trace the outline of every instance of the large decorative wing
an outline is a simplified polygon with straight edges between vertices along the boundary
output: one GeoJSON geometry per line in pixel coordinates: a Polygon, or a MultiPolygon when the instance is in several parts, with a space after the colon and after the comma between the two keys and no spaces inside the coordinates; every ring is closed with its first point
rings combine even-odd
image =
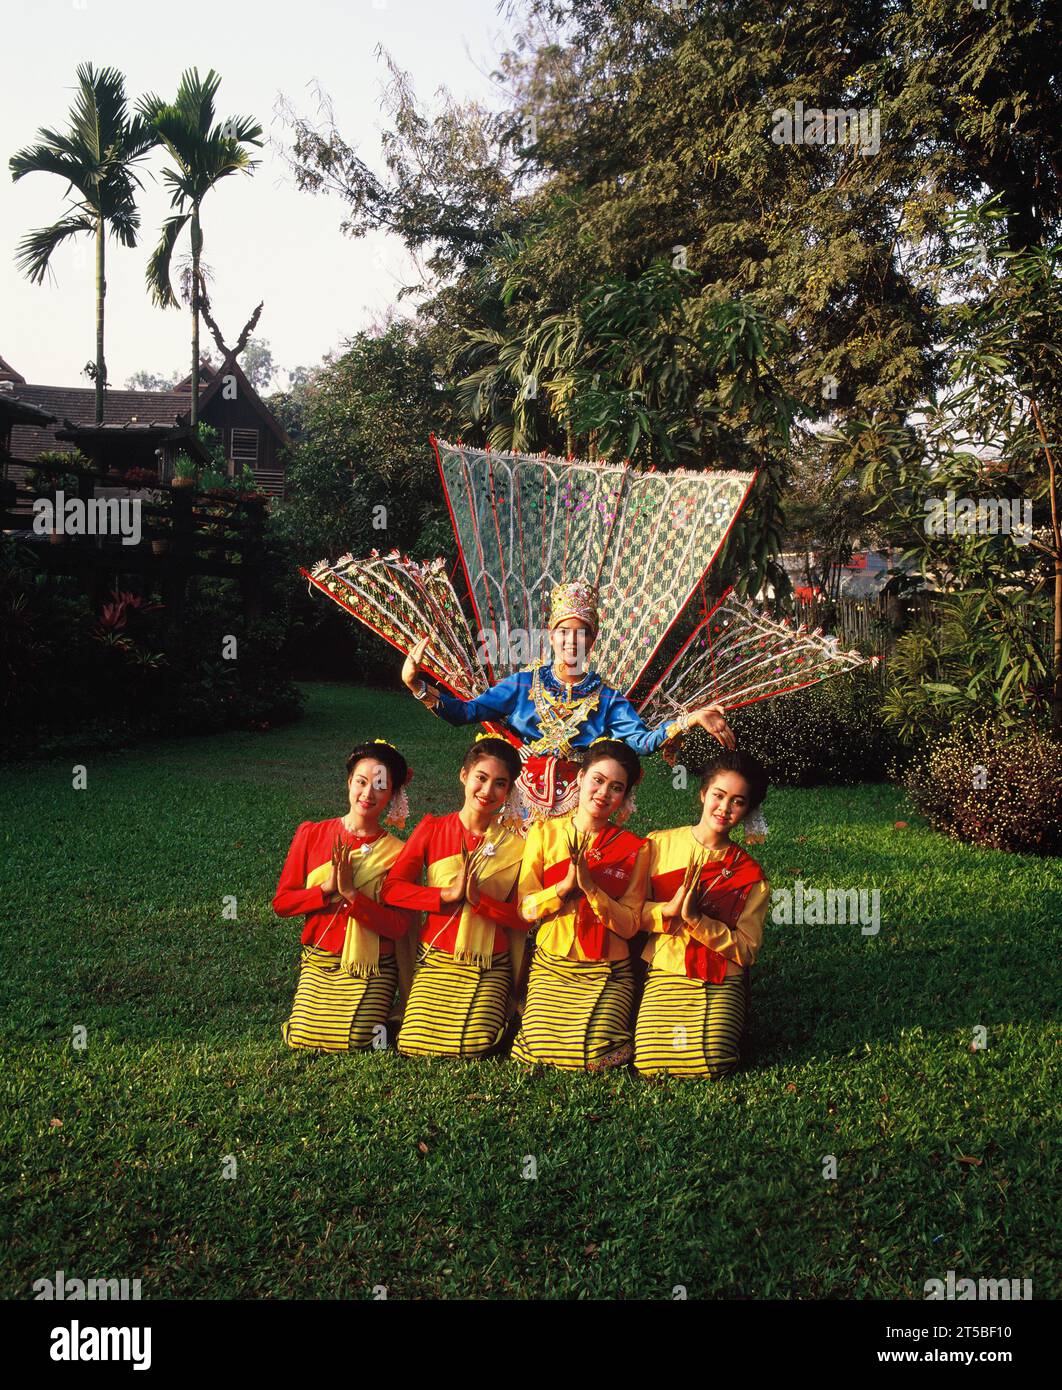
{"type": "Polygon", "coordinates": [[[550,592],[557,583],[585,578],[599,587],[601,626],[594,648],[593,664],[609,684],[625,693],[633,688],[714,560],[749,493],[756,474],[737,472],[644,472],[632,466],[493,452],[448,443],[432,438],[479,631],[493,635],[485,663],[492,682],[526,664],[525,651],[542,648],[550,592]]]}
{"type": "Polygon", "coordinates": [[[385,556],[374,550],[367,559],[359,560],[348,554],[331,564],[324,559],[309,572],[301,571],[311,584],[406,655],[422,636],[433,633],[422,665],[455,695],[467,700],[483,692],[488,684],[480,656],[441,558],[421,565],[393,551],[385,556]]]}
{"type": "Polygon", "coordinates": [[[710,612],[703,618],[641,705],[640,714],[651,727],[714,702],[729,710],[807,686],[879,660],[839,648],[838,639],[766,617],[729,589],[710,612]]]}

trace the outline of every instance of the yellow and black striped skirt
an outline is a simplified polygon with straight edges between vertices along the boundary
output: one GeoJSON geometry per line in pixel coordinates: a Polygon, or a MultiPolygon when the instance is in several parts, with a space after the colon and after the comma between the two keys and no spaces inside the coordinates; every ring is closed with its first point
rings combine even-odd
{"type": "Polygon", "coordinates": [[[636,1022],[634,1064],[639,1073],[718,1078],[735,1070],[739,1064],[741,1041],[747,1009],[747,981],[741,976],[731,976],[719,982],[708,982],[650,968],[636,1022]]]}
{"type": "Polygon", "coordinates": [[[339,955],[306,944],[302,950],[299,979],[290,1018],[281,1026],[284,1039],[290,1047],[314,1048],[327,1051],[353,1051],[387,1047],[387,1020],[398,982],[397,968],[393,955],[380,955],[378,975],[354,976],[341,968],[339,955]]]}
{"type": "Polygon", "coordinates": [[[508,951],[495,954],[488,969],[456,961],[451,953],[432,947],[422,947],[396,1047],[401,1054],[421,1056],[479,1057],[491,1051],[501,1042],[506,1027],[512,983],[511,961],[508,951]]]}
{"type": "Polygon", "coordinates": [[[614,961],[580,961],[554,955],[536,947],[531,965],[522,1026],[513,1047],[512,1058],[524,1063],[546,1063],[563,1069],[592,1070],[611,1065],[621,1065],[631,1059],[631,1019],[634,995],[633,971],[629,959],[614,961]]]}

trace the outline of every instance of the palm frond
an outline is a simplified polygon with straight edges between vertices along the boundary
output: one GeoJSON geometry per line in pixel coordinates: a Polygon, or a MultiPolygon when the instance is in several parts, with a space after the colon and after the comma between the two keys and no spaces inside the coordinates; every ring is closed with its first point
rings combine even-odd
{"type": "Polygon", "coordinates": [[[214,121],[214,99],[220,86],[221,78],[215,70],[210,69],[202,79],[197,68],[190,68],[182,74],[174,107],[201,137],[208,137],[214,121]]]}
{"type": "Polygon", "coordinates": [[[140,215],[134,204],[130,204],[125,208],[116,210],[108,220],[112,236],[122,244],[131,247],[137,244],[137,234],[140,228],[140,215]]]}
{"type": "Polygon", "coordinates": [[[39,283],[44,281],[52,254],[66,240],[78,234],[95,231],[95,224],[91,216],[84,212],[77,212],[45,228],[37,229],[26,234],[18,246],[16,252],[16,265],[32,282],[39,283]]]}
{"type": "Polygon", "coordinates": [[[123,74],[112,66],[96,71],[90,62],[77,67],[78,90],[69,114],[71,134],[92,156],[98,166],[107,162],[109,152],[122,140],[126,126],[126,102],[123,74]]]}
{"type": "Polygon", "coordinates": [[[179,213],[164,222],[158,243],[149,261],[146,276],[148,288],[154,301],[162,307],[176,307],[178,302],[173,292],[171,281],[171,262],[176,241],[184,227],[191,217],[191,213],[179,213]]]}
{"type": "MultiPolygon", "coordinates": [[[[88,191],[84,186],[86,170],[85,163],[69,150],[60,148],[56,141],[28,146],[9,158],[9,168],[15,182],[33,172],[49,172],[66,179],[70,186],[77,189],[85,197],[88,191]]],[[[41,130],[40,135],[50,134],[41,130]]]]}

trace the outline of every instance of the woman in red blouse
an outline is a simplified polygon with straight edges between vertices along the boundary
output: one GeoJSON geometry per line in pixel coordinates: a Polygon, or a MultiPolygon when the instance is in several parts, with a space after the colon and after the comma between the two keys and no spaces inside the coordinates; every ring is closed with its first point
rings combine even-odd
{"type": "Polygon", "coordinates": [[[291,1016],[281,1029],[288,1046],[340,1051],[386,1047],[386,1023],[399,980],[393,943],[409,929],[410,914],[379,902],[383,881],[404,845],[380,826],[381,815],[391,807],[387,821],[402,825],[408,808],[403,787],[412,775],[405,760],[392,744],[377,740],[357,746],[347,760],[348,813],[320,822],[305,822],[297,827],[272,904],[279,916],[305,916],[299,979],[291,1016]]]}
{"type": "Polygon", "coordinates": [[[425,912],[419,958],[397,1046],[406,1055],[480,1057],[497,1046],[505,1030],[512,984],[509,932],[525,930],[514,901],[524,842],[518,833],[500,822],[521,767],[519,755],[505,739],[480,734],[465,757],[459,775],[465,793],[461,809],[443,817],[425,816],[388,873],[381,898],[390,906],[425,912]]]}

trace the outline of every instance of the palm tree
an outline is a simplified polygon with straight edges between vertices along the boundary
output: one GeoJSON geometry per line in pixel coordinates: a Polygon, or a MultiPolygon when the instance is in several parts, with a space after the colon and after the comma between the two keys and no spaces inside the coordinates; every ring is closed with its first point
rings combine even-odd
{"type": "Polygon", "coordinates": [[[13,155],[8,163],[15,181],[32,172],[51,172],[67,180],[70,193],[77,192],[65,216],[53,224],[28,233],[19,244],[15,262],[31,281],[41,283],[48,272],[51,256],[62,242],[83,233],[94,235],[96,244],[96,351],[94,368],[96,424],[103,423],[103,394],[108,380],[104,355],[105,243],[108,226],[112,236],[126,246],[136,246],[139,218],[133,190],[141,185],[132,166],[156,144],[155,132],[138,116],[129,117],[122,73],[111,67],[96,72],[89,63],[77,67],[78,93],[69,115],[69,130],[60,133],[46,128],[37,131],[40,142],[13,155]]]}
{"type": "Polygon", "coordinates": [[[174,162],[161,175],[171,191],[171,207],[177,211],[164,223],[159,242],[148,265],[147,280],[153,299],[163,307],[178,307],[171,281],[171,262],[175,245],[184,227],[189,224],[191,245],[192,366],[190,424],[195,428],[198,422],[199,370],[199,332],[202,246],[201,205],[205,196],[221,179],[236,172],[251,173],[260,161],[252,160],[244,144],[262,146],[262,127],[250,118],[235,117],[216,123],[214,101],[221,79],[213,69],[202,80],[196,68],[183,73],[176,98],[171,105],[152,95],[145,96],[138,106],[174,162]]]}

